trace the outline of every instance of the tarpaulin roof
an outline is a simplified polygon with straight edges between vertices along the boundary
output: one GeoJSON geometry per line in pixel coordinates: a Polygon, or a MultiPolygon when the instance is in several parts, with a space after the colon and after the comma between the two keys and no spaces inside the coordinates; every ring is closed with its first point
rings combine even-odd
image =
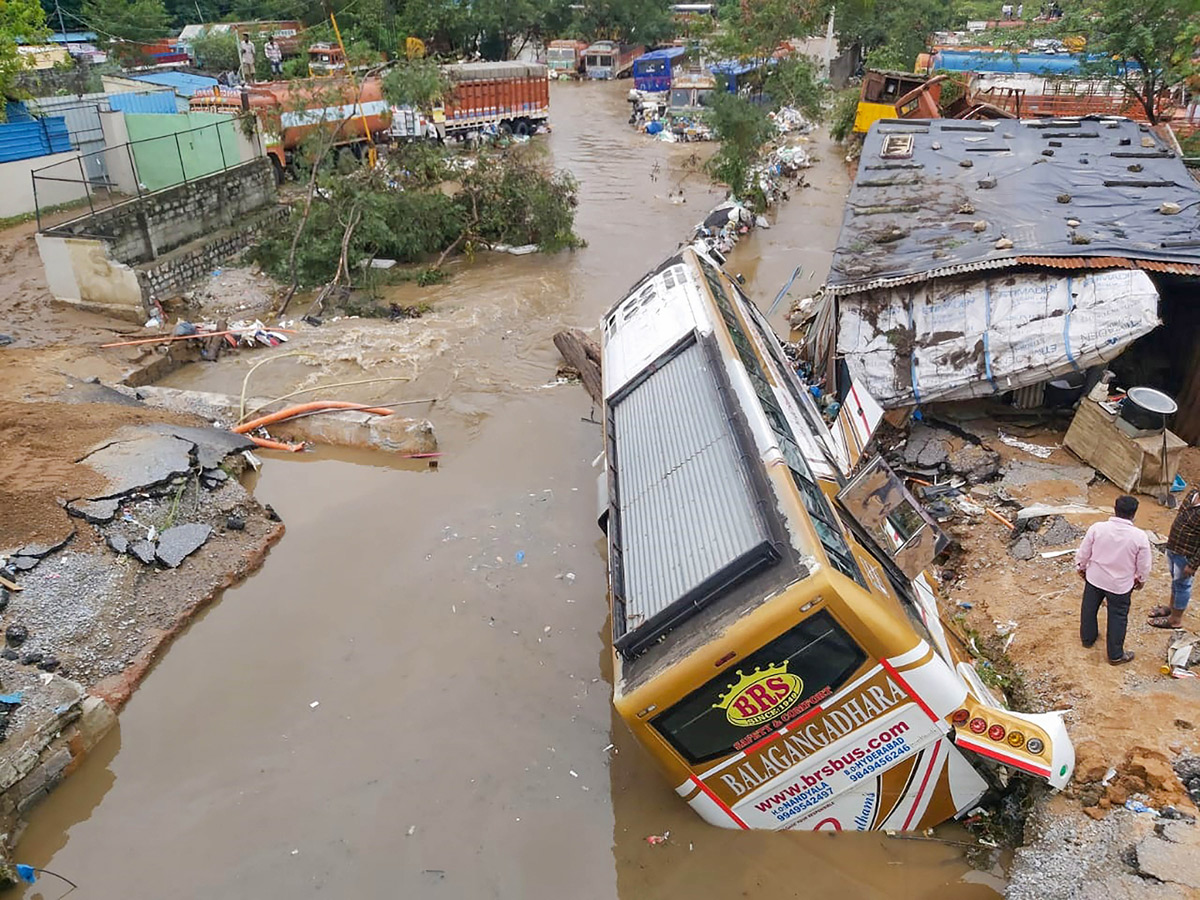
{"type": "MultiPolygon", "coordinates": [[[[934,53],[931,67],[936,70],[997,73],[1027,73],[1045,75],[1082,74],[1089,63],[1098,64],[1105,61],[1105,57],[1097,55],[1035,53],[1016,53],[1006,50],[989,51],[983,50],[954,50],[944,49],[934,53]]],[[[1130,62],[1116,67],[1138,70],[1137,64],[1130,62]]]]}
{"type": "Polygon", "coordinates": [[[1200,187],[1174,152],[1145,126],[1126,119],[1089,117],[1080,119],[996,120],[881,120],[873,125],[864,142],[858,173],[849,196],[827,286],[832,294],[846,294],[962,273],[1028,265],[1030,257],[1079,258],[1105,257],[1190,265],[1200,263],[1200,187]]]}
{"type": "Polygon", "coordinates": [[[638,58],[635,62],[664,59],[674,59],[685,54],[687,50],[683,47],[673,46],[647,52],[638,58]]]}

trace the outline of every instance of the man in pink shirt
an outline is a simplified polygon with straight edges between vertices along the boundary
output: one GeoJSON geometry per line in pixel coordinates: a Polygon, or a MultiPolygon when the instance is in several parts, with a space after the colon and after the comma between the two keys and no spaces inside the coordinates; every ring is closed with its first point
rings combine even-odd
{"type": "Polygon", "coordinates": [[[1097,615],[1101,602],[1108,601],[1106,637],[1108,659],[1111,666],[1133,661],[1134,653],[1123,650],[1132,590],[1143,588],[1151,568],[1151,548],[1145,532],[1132,523],[1139,504],[1133,496],[1123,495],[1114,502],[1114,515],[1106,521],[1093,524],[1088,530],[1076,555],[1077,570],[1085,582],[1081,614],[1080,638],[1084,647],[1093,647],[1098,637],[1097,615]]]}

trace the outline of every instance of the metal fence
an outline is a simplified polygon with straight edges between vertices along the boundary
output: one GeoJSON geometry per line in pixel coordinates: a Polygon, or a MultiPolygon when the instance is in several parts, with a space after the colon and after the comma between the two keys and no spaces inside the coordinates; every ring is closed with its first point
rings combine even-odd
{"type": "MultiPolygon", "coordinates": [[[[238,126],[234,119],[228,121],[214,122],[196,128],[128,142],[49,165],[31,172],[38,231],[42,229],[42,217],[47,208],[59,205],[56,198],[65,192],[58,185],[83,185],[91,215],[128,200],[224,171],[243,163],[236,148],[228,148],[222,131],[238,126]],[[148,159],[152,159],[160,171],[164,164],[177,164],[178,178],[167,183],[156,182],[152,190],[141,177],[148,159]],[[184,153],[184,140],[194,146],[198,138],[207,138],[210,147],[213,140],[220,152],[198,163],[194,153],[184,153]],[[89,176],[89,157],[104,155],[106,175],[101,181],[89,176]],[[138,156],[144,160],[139,169],[138,156]]],[[[67,188],[66,193],[79,198],[78,188],[67,188]]],[[[102,233],[89,236],[106,237],[102,233]]]]}
{"type": "Polygon", "coordinates": [[[107,180],[106,161],[104,155],[98,152],[105,146],[100,113],[112,110],[136,113],[173,113],[177,111],[174,92],[166,89],[141,92],[115,93],[100,92],[74,96],[37,98],[26,102],[30,109],[44,116],[61,116],[65,118],[71,142],[88,160],[87,171],[93,182],[101,185],[107,180]]]}

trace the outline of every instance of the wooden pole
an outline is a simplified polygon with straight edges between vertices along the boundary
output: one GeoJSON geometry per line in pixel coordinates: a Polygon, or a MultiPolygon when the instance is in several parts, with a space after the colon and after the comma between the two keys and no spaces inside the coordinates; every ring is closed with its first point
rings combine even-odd
{"type": "Polygon", "coordinates": [[[554,335],[553,341],[565,361],[580,374],[583,385],[597,405],[603,402],[603,386],[600,367],[601,355],[599,345],[578,329],[567,329],[554,335]]]}

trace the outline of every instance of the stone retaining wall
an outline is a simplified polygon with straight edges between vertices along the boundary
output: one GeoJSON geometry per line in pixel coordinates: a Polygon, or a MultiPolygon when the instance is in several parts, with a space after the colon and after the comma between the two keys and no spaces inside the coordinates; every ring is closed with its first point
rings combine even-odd
{"type": "Polygon", "coordinates": [[[288,217],[289,208],[278,204],[239,228],[226,229],[205,239],[197,245],[183,248],[153,262],[137,266],[135,270],[144,301],[150,306],[179,295],[190,284],[209,274],[219,263],[230,258],[255,243],[260,233],[267,228],[280,226],[288,217]]]}
{"type": "Polygon", "coordinates": [[[249,244],[259,228],[287,214],[278,211],[273,165],[269,159],[260,158],[220,172],[133,199],[38,232],[37,242],[51,292],[56,299],[84,308],[143,322],[153,311],[152,299],[161,299],[182,288],[189,278],[211,270],[212,265],[249,244]]]}

